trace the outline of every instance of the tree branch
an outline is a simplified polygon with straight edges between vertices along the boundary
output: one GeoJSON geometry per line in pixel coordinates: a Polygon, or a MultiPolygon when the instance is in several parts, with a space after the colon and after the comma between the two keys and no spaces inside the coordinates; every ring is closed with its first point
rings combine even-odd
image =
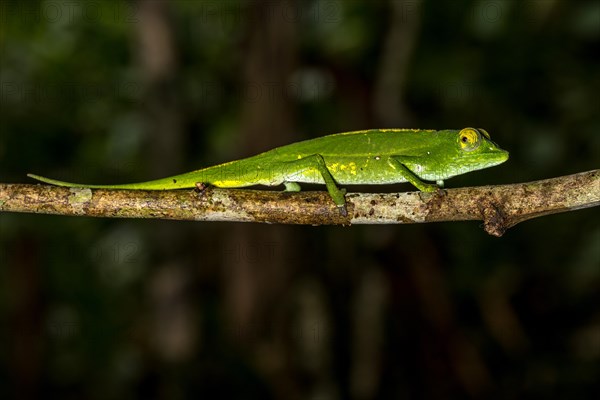
{"type": "Polygon", "coordinates": [[[571,175],[527,183],[450,189],[434,193],[412,192],[382,194],[374,193],[347,193],[348,217],[342,217],[326,191],[293,193],[270,191],[209,188],[202,193],[192,190],[177,190],[161,191],[72,189],[48,185],[0,184],[0,211],[85,216],[124,218],[150,218],[205,221],[226,221],[324,225],[377,224],[395,224],[474,220],[483,220],[485,229],[490,235],[500,236],[509,228],[520,222],[541,216],[600,205],[600,169],[571,175]]]}

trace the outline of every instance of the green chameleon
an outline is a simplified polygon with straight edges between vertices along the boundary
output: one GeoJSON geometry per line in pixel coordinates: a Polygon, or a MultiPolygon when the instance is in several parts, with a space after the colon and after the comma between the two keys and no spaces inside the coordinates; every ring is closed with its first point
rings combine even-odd
{"type": "Polygon", "coordinates": [[[197,187],[202,190],[208,185],[223,188],[236,188],[257,185],[274,186],[284,184],[286,191],[300,191],[299,183],[314,183],[325,184],[328,192],[342,214],[346,215],[345,190],[338,188],[337,184],[345,185],[360,184],[387,184],[409,182],[422,191],[432,192],[443,186],[443,181],[457,175],[498,165],[508,159],[508,152],[501,149],[490,139],[490,135],[483,129],[466,128],[461,130],[441,130],[389,129],[367,130],[335,134],[290,144],[247,158],[161,179],[138,183],[111,185],[93,185],[68,183],[31,174],[27,176],[43,182],[61,186],[88,188],[150,190],[167,190],[197,187]],[[437,183],[427,183],[423,180],[437,183]]]}

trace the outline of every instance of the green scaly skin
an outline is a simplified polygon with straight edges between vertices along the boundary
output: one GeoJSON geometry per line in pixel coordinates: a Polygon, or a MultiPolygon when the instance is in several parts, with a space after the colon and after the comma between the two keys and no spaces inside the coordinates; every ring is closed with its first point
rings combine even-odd
{"type": "Polygon", "coordinates": [[[258,185],[274,186],[284,184],[288,191],[300,191],[299,183],[324,183],[330,195],[342,214],[346,214],[344,191],[336,185],[364,184],[369,185],[409,182],[422,191],[434,191],[443,186],[443,181],[451,177],[494,166],[504,162],[508,159],[508,152],[499,148],[490,138],[489,134],[483,129],[466,128],[461,130],[439,130],[385,129],[348,132],[326,136],[282,146],[251,157],[161,179],[137,183],[114,185],[93,185],[64,182],[32,174],[27,176],[43,182],[60,186],[85,188],[151,190],[166,190],[190,188],[208,185],[223,188],[237,188],[258,185]]]}

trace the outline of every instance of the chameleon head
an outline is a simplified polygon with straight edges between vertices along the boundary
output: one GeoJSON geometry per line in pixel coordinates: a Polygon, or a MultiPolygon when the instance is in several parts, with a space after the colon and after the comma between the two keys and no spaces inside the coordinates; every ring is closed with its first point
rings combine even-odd
{"type": "Polygon", "coordinates": [[[452,130],[438,131],[439,138],[437,146],[429,153],[433,156],[430,162],[425,161],[421,165],[422,172],[419,176],[427,180],[443,180],[473,171],[488,168],[505,162],[509,157],[508,152],[498,147],[491,139],[487,130],[468,127],[461,130],[452,130]]]}
{"type": "Polygon", "coordinates": [[[489,134],[486,130],[467,127],[459,131],[455,131],[455,161],[452,169],[455,175],[467,172],[491,167],[502,163],[508,160],[509,154],[492,141],[489,134]]]}

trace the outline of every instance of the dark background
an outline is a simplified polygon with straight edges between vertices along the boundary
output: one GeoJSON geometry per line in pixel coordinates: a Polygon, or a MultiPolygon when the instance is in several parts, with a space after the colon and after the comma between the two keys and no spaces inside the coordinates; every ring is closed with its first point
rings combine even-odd
{"type": "MultiPolygon", "coordinates": [[[[395,226],[311,227],[103,219],[17,214],[0,214],[0,398],[145,399],[223,398],[258,399],[592,398],[600,371],[600,231],[598,208],[539,218],[516,226],[501,238],[488,237],[477,222],[395,226]]],[[[447,187],[523,182],[599,168],[600,140],[600,2],[559,0],[289,1],[0,1],[0,19],[0,182],[33,182],[24,175],[30,172],[75,182],[126,183],[167,176],[250,155],[291,142],[343,131],[382,127],[457,129],[469,126],[485,128],[512,156],[505,165],[448,180],[447,187]]],[[[409,184],[364,190],[413,191],[409,184]]]]}

